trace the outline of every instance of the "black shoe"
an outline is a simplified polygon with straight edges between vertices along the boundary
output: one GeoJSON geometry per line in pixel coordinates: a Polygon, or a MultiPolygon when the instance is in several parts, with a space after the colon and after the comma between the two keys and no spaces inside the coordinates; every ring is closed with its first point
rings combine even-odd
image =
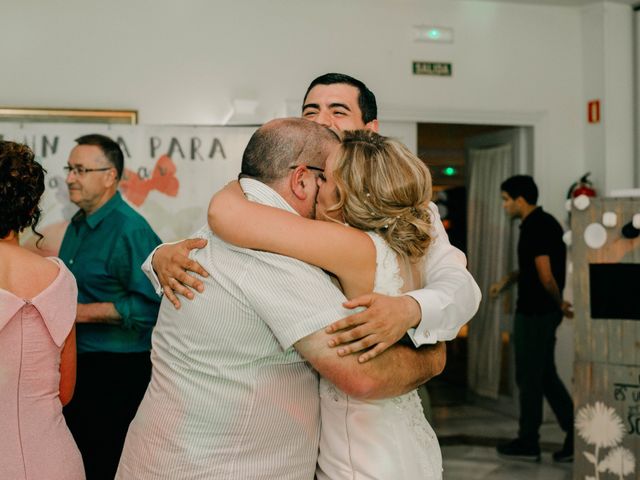
{"type": "Polygon", "coordinates": [[[519,438],[517,438],[509,442],[497,446],[497,451],[500,456],[511,459],[534,462],[540,462],[540,450],[539,445],[526,442],[519,438]]]}
{"type": "Polygon", "coordinates": [[[553,453],[552,457],[554,462],[563,463],[568,463],[573,462],[574,458],[574,453],[573,436],[572,432],[566,435],[568,436],[565,439],[562,449],[553,453]]]}

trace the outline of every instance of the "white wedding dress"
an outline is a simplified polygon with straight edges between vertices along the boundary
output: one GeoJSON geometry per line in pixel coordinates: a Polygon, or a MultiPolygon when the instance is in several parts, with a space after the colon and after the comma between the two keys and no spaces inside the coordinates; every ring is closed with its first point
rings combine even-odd
{"type": "MultiPolygon", "coordinates": [[[[419,396],[415,390],[402,396],[388,399],[363,401],[348,396],[322,377],[320,383],[321,417],[322,424],[317,474],[318,480],[438,480],[442,478],[442,460],[440,448],[435,433],[425,418],[419,396]]],[[[375,245],[377,253],[377,263],[374,292],[387,295],[402,295],[404,283],[396,254],[378,234],[369,233],[375,245]]]]}

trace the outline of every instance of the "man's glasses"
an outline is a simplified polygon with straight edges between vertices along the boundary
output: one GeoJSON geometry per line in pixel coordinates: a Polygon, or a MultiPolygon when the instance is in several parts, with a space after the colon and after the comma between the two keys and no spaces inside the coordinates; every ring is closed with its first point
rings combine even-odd
{"type": "Polygon", "coordinates": [[[93,168],[86,168],[82,166],[73,166],[67,165],[63,167],[68,176],[72,171],[76,176],[84,176],[85,174],[90,172],[105,171],[109,170],[116,167],[93,168]]]}
{"type": "Polygon", "coordinates": [[[288,168],[291,169],[295,169],[299,167],[304,167],[309,170],[320,172],[321,173],[317,176],[321,181],[326,181],[326,178],[324,174],[325,170],[323,168],[302,164],[300,165],[293,165],[288,168]]]}

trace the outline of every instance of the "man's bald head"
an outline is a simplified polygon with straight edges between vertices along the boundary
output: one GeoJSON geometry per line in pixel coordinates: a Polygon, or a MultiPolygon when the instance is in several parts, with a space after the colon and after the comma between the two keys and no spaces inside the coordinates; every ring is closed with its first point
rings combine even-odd
{"type": "Polygon", "coordinates": [[[241,176],[254,178],[266,184],[272,184],[288,176],[292,166],[304,165],[323,168],[326,159],[340,141],[336,134],[327,128],[308,120],[297,118],[285,118],[273,120],[265,124],[254,133],[244,151],[241,170],[241,176]]]}

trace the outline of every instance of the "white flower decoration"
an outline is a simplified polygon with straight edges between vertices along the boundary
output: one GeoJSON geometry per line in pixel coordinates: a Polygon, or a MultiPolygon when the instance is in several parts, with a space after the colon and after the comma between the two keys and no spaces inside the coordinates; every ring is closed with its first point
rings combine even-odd
{"type": "Polygon", "coordinates": [[[619,476],[621,478],[629,474],[634,473],[636,464],[634,455],[631,451],[623,447],[619,446],[611,449],[606,457],[600,463],[598,469],[601,472],[608,471],[619,476]]]}
{"type": "Polygon", "coordinates": [[[615,446],[621,442],[624,432],[624,426],[622,420],[613,408],[607,406],[601,402],[597,402],[593,405],[587,405],[580,409],[576,418],[576,427],[580,436],[589,444],[594,445],[599,448],[615,446]]]}

